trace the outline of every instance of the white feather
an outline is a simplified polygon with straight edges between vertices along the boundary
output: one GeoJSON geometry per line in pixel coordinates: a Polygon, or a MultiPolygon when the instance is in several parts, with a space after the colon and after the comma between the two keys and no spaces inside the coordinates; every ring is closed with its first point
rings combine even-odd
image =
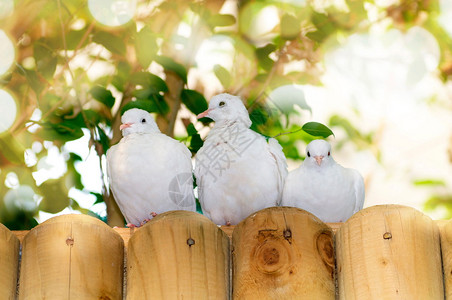
{"type": "Polygon", "coordinates": [[[144,110],[132,109],[125,112],[122,119],[123,124],[134,123],[129,127],[123,129],[123,137],[119,143],[111,147],[107,153],[107,173],[113,194],[127,222],[139,226],[143,220],[150,219],[150,212],[161,213],[172,210],[186,210],[195,211],[196,207],[193,192],[191,153],[183,144],[161,133],[151,115],[144,110]],[[145,117],[147,121],[146,127],[142,128],[140,122],[145,117]]]}
{"type": "Polygon", "coordinates": [[[222,94],[213,97],[206,112],[200,115],[214,119],[215,125],[209,133],[203,146],[196,154],[195,171],[198,187],[200,203],[204,214],[217,224],[236,224],[251,214],[261,209],[278,205],[281,198],[284,180],[287,173],[286,161],[282,149],[275,139],[271,139],[268,144],[263,136],[249,129],[251,122],[248,114],[240,98],[226,94],[222,94]]]}
{"type": "Polygon", "coordinates": [[[345,168],[335,162],[331,155],[331,147],[325,140],[315,140],[308,145],[307,150],[307,157],[300,167],[290,172],[287,177],[284,189],[282,203],[283,206],[294,206],[309,211],[325,222],[344,222],[363,207],[364,199],[364,182],[362,177],[357,170],[345,168]],[[315,160],[315,156],[323,156],[320,166],[315,160]]]}

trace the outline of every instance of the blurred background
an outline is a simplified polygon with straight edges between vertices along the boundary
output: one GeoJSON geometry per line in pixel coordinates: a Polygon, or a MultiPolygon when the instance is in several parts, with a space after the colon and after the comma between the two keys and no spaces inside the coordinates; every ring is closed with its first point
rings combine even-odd
{"type": "Polygon", "coordinates": [[[366,180],[366,206],[391,203],[415,207],[435,219],[452,218],[452,21],[452,2],[448,0],[283,0],[253,1],[209,0],[204,1],[86,0],[0,0],[0,222],[12,229],[28,229],[57,214],[68,213],[91,214],[113,225],[124,226],[124,221],[109,192],[105,174],[105,152],[122,137],[119,128],[121,111],[131,106],[143,107],[153,112],[161,131],[182,141],[195,155],[212,124],[197,121],[195,115],[206,109],[211,96],[223,92],[239,95],[245,101],[253,123],[251,128],[267,136],[276,136],[288,158],[289,170],[296,168],[304,158],[306,143],[315,138],[313,131],[299,130],[307,122],[319,122],[335,132],[327,138],[333,147],[333,157],[344,166],[358,169],[366,180]]]}

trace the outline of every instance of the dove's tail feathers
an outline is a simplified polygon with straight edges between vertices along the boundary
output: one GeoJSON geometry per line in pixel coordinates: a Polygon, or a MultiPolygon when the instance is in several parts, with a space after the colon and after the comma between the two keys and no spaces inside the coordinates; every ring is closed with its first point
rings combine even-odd
{"type": "Polygon", "coordinates": [[[282,197],[282,194],[284,186],[285,180],[288,174],[286,157],[285,156],[282,150],[283,149],[276,139],[272,138],[271,137],[268,141],[269,146],[269,150],[271,154],[275,160],[277,166],[278,176],[278,188],[280,196],[278,200],[278,205],[280,205],[282,197]]]}

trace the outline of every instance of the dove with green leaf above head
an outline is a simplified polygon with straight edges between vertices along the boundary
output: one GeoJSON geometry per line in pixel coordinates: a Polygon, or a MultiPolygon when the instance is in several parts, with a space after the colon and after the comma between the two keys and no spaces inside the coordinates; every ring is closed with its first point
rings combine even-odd
{"type": "Polygon", "coordinates": [[[363,178],[358,171],[349,168],[345,168],[337,163],[332,157],[330,144],[324,140],[314,140],[307,145],[306,152],[306,157],[300,167],[290,172],[286,179],[281,205],[301,208],[315,215],[324,222],[344,222],[354,214],[363,208],[365,195],[364,182],[363,178]]]}

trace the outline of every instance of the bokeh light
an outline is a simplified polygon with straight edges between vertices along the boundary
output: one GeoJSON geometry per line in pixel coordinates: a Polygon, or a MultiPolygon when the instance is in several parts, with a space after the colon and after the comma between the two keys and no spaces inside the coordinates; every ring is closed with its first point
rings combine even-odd
{"type": "Polygon", "coordinates": [[[441,0],[439,1],[440,9],[440,14],[438,20],[442,27],[446,30],[448,34],[452,37],[452,21],[451,23],[452,17],[452,1],[448,0],[441,0]]]}
{"type": "Polygon", "coordinates": [[[88,6],[91,13],[94,18],[99,22],[104,25],[109,26],[120,26],[125,24],[131,20],[134,17],[136,8],[136,0],[88,0],[88,6]]]}
{"type": "Polygon", "coordinates": [[[265,43],[270,41],[277,33],[273,32],[275,28],[280,22],[278,8],[273,5],[269,5],[264,2],[251,2],[242,9],[240,18],[242,21],[240,24],[240,30],[251,40],[257,43],[265,43]]]}
{"type": "Polygon", "coordinates": [[[14,46],[10,39],[3,30],[0,30],[0,54],[1,52],[0,59],[0,77],[5,74],[12,65],[14,61],[15,57],[15,51],[14,46]]]}
{"type": "Polygon", "coordinates": [[[37,208],[37,203],[38,197],[34,191],[30,186],[26,185],[21,185],[15,189],[11,189],[4,195],[4,203],[6,208],[9,212],[14,213],[18,211],[23,211],[34,212],[37,208]]]}
{"type": "Polygon", "coordinates": [[[290,4],[295,6],[299,6],[300,7],[306,5],[306,0],[279,0],[279,2],[284,3],[290,4]]]}
{"type": "Polygon", "coordinates": [[[216,64],[222,65],[224,68],[229,69],[232,67],[235,50],[234,43],[233,39],[225,35],[215,35],[210,38],[203,41],[199,49],[195,59],[198,68],[202,70],[212,70],[216,64]]]}
{"type": "Polygon", "coordinates": [[[360,101],[361,104],[367,104],[358,108],[376,113],[381,110],[387,111],[388,104],[401,103],[408,101],[419,100],[429,96],[425,93],[432,93],[431,89],[424,89],[425,80],[437,68],[440,57],[440,51],[436,39],[426,30],[420,27],[413,27],[405,33],[395,29],[387,31],[364,34],[355,34],[349,37],[346,43],[339,48],[326,54],[325,63],[327,71],[324,82],[334,83],[341,91],[355,99],[367,99],[372,101],[360,101]]]}
{"type": "Polygon", "coordinates": [[[1,133],[7,130],[11,127],[14,122],[16,118],[17,110],[16,103],[12,95],[5,91],[0,89],[0,133],[1,133]]]}
{"type": "Polygon", "coordinates": [[[14,4],[13,0],[0,0],[0,19],[6,18],[7,17],[12,14],[12,13],[14,9],[14,4]]]}

